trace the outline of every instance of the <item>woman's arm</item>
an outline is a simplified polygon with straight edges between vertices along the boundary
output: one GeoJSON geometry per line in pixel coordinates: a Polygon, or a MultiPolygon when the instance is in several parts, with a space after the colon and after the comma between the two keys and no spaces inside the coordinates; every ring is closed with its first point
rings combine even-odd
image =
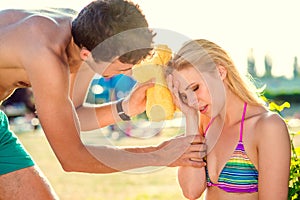
{"type": "MultiPolygon", "coordinates": [[[[191,200],[199,198],[205,190],[206,188],[206,177],[205,168],[203,167],[199,169],[200,168],[188,167],[179,167],[178,172],[178,180],[184,196],[189,199],[191,200]]],[[[191,114],[190,112],[190,114],[186,116],[186,135],[192,135],[199,134],[198,126],[199,122],[197,113],[191,114]]],[[[204,144],[198,144],[204,146],[202,147],[203,151],[203,156],[201,157],[205,156],[205,148],[204,144]]],[[[200,159],[199,162],[203,162],[203,159],[200,159]]]]}
{"type": "MultiPolygon", "coordinates": [[[[187,166],[183,166],[178,168],[178,180],[184,196],[189,199],[192,200],[199,198],[202,194],[206,188],[206,175],[204,167],[200,168],[196,168],[187,166]]],[[[168,87],[172,92],[173,99],[177,107],[179,107],[182,112],[186,118],[186,129],[185,131],[186,135],[199,135],[199,116],[198,111],[183,102],[179,96],[179,92],[178,90],[179,86],[179,82],[175,80],[172,75],[168,75],[167,79],[168,87]]],[[[205,164],[203,161],[203,157],[206,156],[206,146],[204,143],[204,137],[200,137],[202,138],[201,143],[197,144],[198,148],[202,150],[201,153],[201,159],[198,159],[197,162],[205,164]]],[[[187,98],[192,98],[191,96],[187,98]]]]}
{"type": "Polygon", "coordinates": [[[290,166],[290,157],[291,155],[289,134],[285,123],[279,116],[275,114],[271,114],[264,118],[259,121],[256,129],[259,135],[257,135],[258,147],[258,156],[259,184],[258,182],[259,190],[259,199],[286,200],[288,195],[288,189],[290,166]]]}

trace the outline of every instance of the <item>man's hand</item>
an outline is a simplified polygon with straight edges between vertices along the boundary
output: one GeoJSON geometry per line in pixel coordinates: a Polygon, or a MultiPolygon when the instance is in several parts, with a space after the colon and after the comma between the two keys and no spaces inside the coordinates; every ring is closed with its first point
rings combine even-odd
{"type": "Polygon", "coordinates": [[[141,113],[145,111],[146,103],[146,93],[147,89],[153,87],[154,85],[154,84],[153,80],[150,80],[144,83],[137,83],[130,94],[125,99],[123,103],[123,108],[126,114],[130,116],[134,116],[141,113]]]}
{"type": "Polygon", "coordinates": [[[158,146],[158,148],[157,152],[160,156],[160,160],[164,160],[164,165],[171,167],[184,166],[190,166],[200,168],[205,166],[206,164],[203,160],[203,159],[206,155],[206,146],[204,137],[203,137],[199,135],[191,135],[187,136],[179,136],[175,138],[165,141],[158,146]]]}

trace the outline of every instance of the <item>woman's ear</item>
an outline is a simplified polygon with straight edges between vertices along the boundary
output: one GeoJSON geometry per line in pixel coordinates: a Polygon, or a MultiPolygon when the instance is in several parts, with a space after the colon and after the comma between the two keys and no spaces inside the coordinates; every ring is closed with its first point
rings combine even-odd
{"type": "Polygon", "coordinates": [[[226,78],[227,74],[227,70],[224,66],[220,65],[218,65],[218,68],[217,66],[221,80],[224,80],[226,78]]]}
{"type": "Polygon", "coordinates": [[[85,61],[88,59],[91,53],[89,50],[84,47],[80,50],[80,58],[85,61]]]}

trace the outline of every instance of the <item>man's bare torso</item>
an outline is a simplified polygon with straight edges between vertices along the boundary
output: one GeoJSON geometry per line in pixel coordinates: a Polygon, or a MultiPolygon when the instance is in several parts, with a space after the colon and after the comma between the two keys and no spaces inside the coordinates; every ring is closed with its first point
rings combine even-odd
{"type": "Polygon", "coordinates": [[[72,18],[71,15],[76,13],[69,10],[59,9],[51,9],[47,10],[33,10],[29,11],[21,10],[4,10],[0,12],[0,102],[6,98],[18,87],[30,87],[30,81],[26,72],[26,68],[23,64],[24,59],[33,59],[39,55],[34,55],[27,51],[29,45],[38,47],[40,41],[43,40],[43,44],[50,45],[56,45],[54,49],[57,49],[61,55],[61,58],[68,60],[68,55],[67,48],[71,39],[71,22],[72,18]],[[47,21],[56,25],[55,27],[49,26],[45,27],[45,22],[47,21]],[[45,42],[45,38],[49,40],[45,42]],[[52,40],[54,44],[51,43],[52,40]]]}

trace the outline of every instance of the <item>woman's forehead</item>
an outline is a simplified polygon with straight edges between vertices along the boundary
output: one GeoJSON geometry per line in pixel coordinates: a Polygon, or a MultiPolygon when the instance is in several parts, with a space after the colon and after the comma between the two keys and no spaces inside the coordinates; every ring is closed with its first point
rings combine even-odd
{"type": "Polygon", "coordinates": [[[174,70],[173,74],[176,76],[181,77],[184,79],[198,78],[202,78],[201,72],[196,68],[192,66],[188,67],[186,67],[179,70],[174,70]]]}
{"type": "Polygon", "coordinates": [[[186,68],[178,71],[176,69],[173,73],[175,77],[179,82],[180,80],[180,88],[185,88],[189,85],[193,83],[199,83],[204,82],[204,80],[200,72],[193,68],[186,68]]]}

